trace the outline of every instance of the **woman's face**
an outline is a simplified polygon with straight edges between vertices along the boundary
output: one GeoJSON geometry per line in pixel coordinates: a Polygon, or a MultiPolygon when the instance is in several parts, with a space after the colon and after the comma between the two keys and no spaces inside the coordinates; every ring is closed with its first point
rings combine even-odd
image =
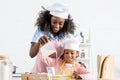
{"type": "Polygon", "coordinates": [[[64,25],[65,19],[60,18],[55,16],[52,16],[51,19],[51,26],[53,33],[57,33],[58,32],[62,29],[64,25]]]}
{"type": "Polygon", "coordinates": [[[64,52],[64,56],[63,54],[64,60],[68,63],[73,63],[75,59],[78,55],[78,51],[73,50],[69,49],[65,49],[64,52]]]}

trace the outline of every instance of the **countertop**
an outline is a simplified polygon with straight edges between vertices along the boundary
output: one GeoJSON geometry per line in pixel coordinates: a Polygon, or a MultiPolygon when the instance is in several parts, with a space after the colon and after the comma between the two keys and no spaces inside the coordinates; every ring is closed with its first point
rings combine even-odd
{"type": "Polygon", "coordinates": [[[97,80],[120,80],[120,78],[114,78],[106,79],[102,78],[97,80]]]}

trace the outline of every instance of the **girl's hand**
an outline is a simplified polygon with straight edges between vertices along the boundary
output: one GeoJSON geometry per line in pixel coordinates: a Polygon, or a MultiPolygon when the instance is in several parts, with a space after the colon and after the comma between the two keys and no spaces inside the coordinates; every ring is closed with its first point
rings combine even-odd
{"type": "Polygon", "coordinates": [[[40,37],[38,41],[38,44],[39,42],[41,46],[45,45],[48,41],[50,41],[49,37],[48,39],[47,36],[43,35],[45,36],[40,37]]]}

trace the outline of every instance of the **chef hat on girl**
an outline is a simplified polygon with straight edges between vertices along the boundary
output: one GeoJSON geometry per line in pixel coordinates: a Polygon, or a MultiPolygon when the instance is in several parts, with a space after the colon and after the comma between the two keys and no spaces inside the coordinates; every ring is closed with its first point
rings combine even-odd
{"type": "Polygon", "coordinates": [[[54,3],[54,4],[50,6],[45,8],[46,10],[50,11],[50,14],[54,16],[59,17],[65,19],[67,19],[69,14],[68,9],[69,8],[65,5],[61,3],[54,3]]]}
{"type": "Polygon", "coordinates": [[[80,44],[79,39],[75,38],[71,39],[68,39],[64,41],[63,42],[63,48],[66,49],[70,49],[78,51],[80,50],[79,45],[80,44]]]}

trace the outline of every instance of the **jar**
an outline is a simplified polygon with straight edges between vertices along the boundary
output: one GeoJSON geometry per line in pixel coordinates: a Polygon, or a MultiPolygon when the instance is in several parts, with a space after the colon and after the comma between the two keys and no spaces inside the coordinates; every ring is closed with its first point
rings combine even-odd
{"type": "Polygon", "coordinates": [[[10,57],[4,56],[0,56],[0,80],[12,80],[12,63],[9,58],[10,57]]]}

